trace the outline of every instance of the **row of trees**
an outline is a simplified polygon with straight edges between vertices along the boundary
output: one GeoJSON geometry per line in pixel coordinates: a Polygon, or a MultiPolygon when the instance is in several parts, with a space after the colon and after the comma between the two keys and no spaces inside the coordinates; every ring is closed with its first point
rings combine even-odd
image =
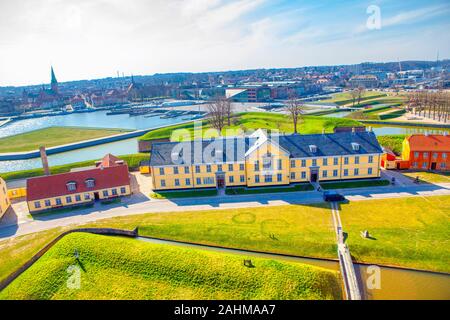
{"type": "Polygon", "coordinates": [[[366,91],[365,88],[360,86],[360,87],[354,89],[350,91],[350,95],[352,100],[352,107],[356,107],[355,106],[356,101],[359,106],[359,103],[360,105],[361,99],[364,95],[366,91]]]}
{"type": "Polygon", "coordinates": [[[439,91],[435,92],[429,91],[414,91],[416,92],[409,93],[408,102],[406,106],[406,110],[413,113],[414,115],[423,116],[440,122],[447,123],[450,119],[450,92],[446,91],[439,91]]]}
{"type": "MultiPolygon", "coordinates": [[[[209,103],[207,107],[208,115],[207,117],[212,128],[216,129],[220,134],[225,126],[230,126],[232,121],[232,115],[233,111],[231,101],[225,97],[217,97],[209,103]]],[[[286,103],[285,107],[293,123],[294,133],[298,133],[298,127],[302,120],[302,115],[304,112],[304,103],[295,96],[293,94],[286,103]]]]}

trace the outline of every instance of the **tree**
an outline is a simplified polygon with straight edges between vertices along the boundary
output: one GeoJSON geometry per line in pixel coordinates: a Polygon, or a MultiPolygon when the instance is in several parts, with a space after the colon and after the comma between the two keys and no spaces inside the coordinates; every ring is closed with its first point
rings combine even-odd
{"type": "Polygon", "coordinates": [[[355,105],[356,100],[359,94],[358,91],[358,89],[354,89],[350,91],[350,95],[352,100],[352,107],[356,106],[355,105]]]}
{"type": "Polygon", "coordinates": [[[365,92],[366,91],[364,87],[361,86],[356,89],[357,91],[357,95],[358,93],[357,97],[358,105],[360,104],[361,99],[365,92]]]}
{"type": "Polygon", "coordinates": [[[298,99],[295,95],[291,95],[286,104],[286,109],[288,112],[293,122],[294,128],[294,133],[298,133],[297,128],[299,121],[301,121],[301,117],[304,109],[304,105],[303,102],[298,99]]]}
{"type": "Polygon", "coordinates": [[[219,132],[219,136],[221,134],[226,122],[230,125],[231,117],[231,104],[229,100],[223,97],[217,97],[209,103],[207,107],[208,113],[207,117],[211,126],[219,132]]]}

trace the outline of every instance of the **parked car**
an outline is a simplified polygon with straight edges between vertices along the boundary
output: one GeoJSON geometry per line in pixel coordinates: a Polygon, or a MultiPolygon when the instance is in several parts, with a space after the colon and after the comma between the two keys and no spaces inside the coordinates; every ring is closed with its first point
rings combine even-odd
{"type": "Polygon", "coordinates": [[[342,195],[334,191],[326,191],[323,193],[323,197],[324,201],[328,202],[339,201],[344,201],[345,199],[346,198],[342,195]]]}

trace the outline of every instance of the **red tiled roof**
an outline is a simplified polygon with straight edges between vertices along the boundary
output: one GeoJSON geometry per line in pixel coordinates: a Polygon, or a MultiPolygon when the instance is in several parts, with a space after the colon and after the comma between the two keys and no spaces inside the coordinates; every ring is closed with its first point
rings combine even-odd
{"type": "Polygon", "coordinates": [[[31,201],[35,200],[55,197],[84,192],[90,192],[102,189],[122,186],[130,184],[129,174],[127,165],[116,166],[90,169],[76,172],[72,172],[32,178],[27,179],[27,201],[31,201]],[[68,191],[66,184],[72,181],[76,182],[76,190],[72,191],[68,191]],[[92,188],[87,188],[85,181],[87,179],[95,179],[95,186],[92,188]]]}
{"type": "Polygon", "coordinates": [[[431,151],[450,152],[450,136],[440,135],[428,135],[414,134],[407,138],[410,146],[410,151],[431,151]]]}

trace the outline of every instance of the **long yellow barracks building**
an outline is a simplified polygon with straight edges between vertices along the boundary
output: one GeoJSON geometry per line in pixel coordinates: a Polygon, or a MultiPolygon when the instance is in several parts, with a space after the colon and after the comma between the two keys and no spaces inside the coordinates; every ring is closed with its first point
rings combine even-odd
{"type": "Polygon", "coordinates": [[[153,144],[150,156],[150,167],[154,190],[174,190],[179,189],[244,186],[253,187],[281,185],[287,185],[292,183],[373,178],[380,177],[380,160],[383,152],[373,132],[369,131],[355,132],[342,132],[327,134],[302,135],[298,134],[286,135],[269,135],[262,130],[258,130],[248,137],[219,138],[208,140],[196,140],[188,142],[162,142],[153,144]]]}

